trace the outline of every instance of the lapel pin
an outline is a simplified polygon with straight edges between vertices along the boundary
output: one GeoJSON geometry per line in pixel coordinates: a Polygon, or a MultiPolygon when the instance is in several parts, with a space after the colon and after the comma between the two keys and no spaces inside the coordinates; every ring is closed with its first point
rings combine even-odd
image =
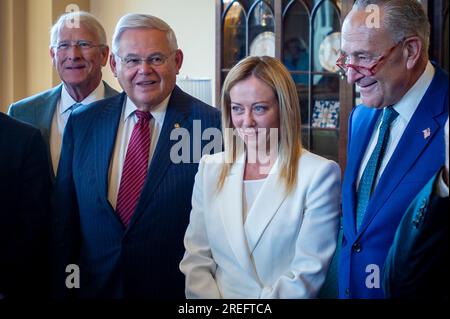
{"type": "Polygon", "coordinates": [[[174,126],[176,128],[180,128],[180,124],[179,123],[175,123],[174,126]]]}
{"type": "Polygon", "coordinates": [[[428,128],[422,131],[423,132],[423,136],[425,140],[426,139],[431,135],[431,132],[430,128],[428,128]]]}

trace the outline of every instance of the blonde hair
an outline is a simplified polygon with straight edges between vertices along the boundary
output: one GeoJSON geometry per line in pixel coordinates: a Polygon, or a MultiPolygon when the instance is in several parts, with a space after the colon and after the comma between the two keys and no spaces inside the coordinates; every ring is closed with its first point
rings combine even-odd
{"type": "Polygon", "coordinates": [[[297,182],[297,178],[298,162],[302,152],[301,133],[301,122],[299,106],[299,101],[295,84],[289,72],[280,61],[274,58],[266,56],[259,57],[251,56],[242,60],[230,70],[224,82],[220,102],[222,114],[222,132],[224,132],[225,163],[222,168],[218,184],[218,191],[222,188],[225,180],[233,164],[243,151],[243,147],[237,147],[244,142],[229,131],[234,128],[231,118],[231,105],[230,90],[239,82],[253,76],[260,80],[273,89],[279,106],[279,117],[280,121],[279,126],[278,160],[281,173],[280,177],[284,182],[287,193],[292,191],[297,182]]]}

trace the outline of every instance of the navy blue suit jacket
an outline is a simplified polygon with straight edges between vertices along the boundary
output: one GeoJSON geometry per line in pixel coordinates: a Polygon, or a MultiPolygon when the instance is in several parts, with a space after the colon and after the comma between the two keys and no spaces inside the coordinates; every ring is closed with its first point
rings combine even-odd
{"type": "MultiPolygon", "coordinates": [[[[220,112],[175,87],[169,101],[163,125],[140,199],[128,227],[124,228],[116,213],[108,201],[108,179],[110,163],[116,139],[117,130],[125,98],[125,93],[78,109],[71,115],[65,131],[56,187],[54,223],[55,263],[55,279],[56,297],[64,295],[65,265],[72,263],[79,265],[81,274],[81,287],[75,291],[78,297],[87,298],[184,298],[184,277],[178,267],[184,253],[183,239],[189,220],[193,185],[198,163],[172,163],[170,156],[171,149],[179,140],[171,140],[170,135],[173,128],[178,126],[187,130],[192,138],[187,148],[193,153],[196,145],[193,139],[193,120],[200,120],[202,129],[213,127],[220,129],[220,112]]],[[[202,141],[202,147],[209,141],[202,141]]]]}
{"type": "Polygon", "coordinates": [[[10,298],[20,297],[37,298],[46,296],[48,286],[49,242],[51,177],[48,170],[49,159],[46,150],[44,141],[38,129],[34,128],[29,125],[13,119],[0,112],[0,294],[10,298]]]}
{"type": "Polygon", "coordinates": [[[436,72],[430,86],[415,111],[379,181],[369,203],[360,230],[356,232],[355,220],[356,202],[356,182],[361,161],[382,110],[371,108],[361,105],[355,108],[350,115],[349,124],[347,162],[342,189],[343,239],[338,268],[339,276],[339,298],[384,298],[379,275],[382,269],[389,249],[393,241],[396,229],[408,206],[417,194],[443,164],[445,160],[444,126],[448,115],[448,76],[441,68],[435,67],[436,72]],[[430,129],[430,135],[425,138],[423,130],[430,129]]]}

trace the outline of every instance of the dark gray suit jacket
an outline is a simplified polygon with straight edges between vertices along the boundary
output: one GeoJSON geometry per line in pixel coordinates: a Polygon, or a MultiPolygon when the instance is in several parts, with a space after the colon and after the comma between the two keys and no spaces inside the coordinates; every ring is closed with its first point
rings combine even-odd
{"type": "MultiPolygon", "coordinates": [[[[53,115],[61,95],[62,83],[54,88],[24,99],[14,103],[9,108],[8,114],[12,117],[32,125],[40,130],[45,141],[49,158],[51,159],[49,141],[53,115]]],[[[105,98],[111,97],[116,95],[119,93],[108,85],[104,80],[105,90],[105,98]]],[[[53,170],[51,160],[49,162],[51,174],[53,176],[53,170]]]]}

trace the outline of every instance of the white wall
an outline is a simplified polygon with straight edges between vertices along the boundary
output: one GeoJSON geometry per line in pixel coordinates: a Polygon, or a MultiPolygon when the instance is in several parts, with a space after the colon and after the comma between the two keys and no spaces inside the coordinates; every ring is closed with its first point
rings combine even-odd
{"type": "MultiPolygon", "coordinates": [[[[128,13],[145,13],[154,15],[160,17],[170,25],[176,33],[179,47],[184,53],[184,62],[180,72],[181,77],[188,76],[192,78],[207,78],[211,79],[213,84],[212,91],[214,93],[215,63],[215,1],[209,0],[193,0],[189,1],[181,0],[135,0],[131,1],[119,0],[91,0],[90,7],[91,13],[98,17],[106,29],[109,44],[111,44],[111,39],[116,23],[121,16],[128,13]]],[[[104,69],[104,79],[118,89],[120,89],[117,82],[108,67],[104,69]]]]}

